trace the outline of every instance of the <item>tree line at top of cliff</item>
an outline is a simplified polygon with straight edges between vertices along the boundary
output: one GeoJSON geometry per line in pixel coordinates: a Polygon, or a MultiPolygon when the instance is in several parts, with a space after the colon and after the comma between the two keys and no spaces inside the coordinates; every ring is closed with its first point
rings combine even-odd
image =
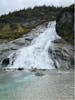
{"type": "Polygon", "coordinates": [[[11,23],[9,24],[16,23],[20,23],[18,22],[23,23],[29,21],[40,19],[38,20],[50,20],[54,19],[62,8],[63,7],[59,7],[57,8],[53,6],[52,7],[48,6],[38,6],[40,7],[35,7],[32,9],[33,8],[24,9],[19,11],[15,11],[11,13],[10,11],[8,15],[4,15],[0,16],[0,23],[11,23]]]}
{"type": "MultiPolygon", "coordinates": [[[[57,22],[58,25],[58,22],[61,16],[61,14],[69,8],[69,10],[74,9],[73,6],[73,4],[71,7],[61,8],[63,7],[45,6],[46,5],[32,8],[24,9],[19,11],[9,12],[9,14],[0,16],[0,40],[6,39],[8,40],[12,40],[18,38],[24,34],[28,33],[31,29],[42,23],[54,20],[58,21],[57,22]]],[[[58,33],[59,33],[58,29],[56,26],[58,33]]]]}

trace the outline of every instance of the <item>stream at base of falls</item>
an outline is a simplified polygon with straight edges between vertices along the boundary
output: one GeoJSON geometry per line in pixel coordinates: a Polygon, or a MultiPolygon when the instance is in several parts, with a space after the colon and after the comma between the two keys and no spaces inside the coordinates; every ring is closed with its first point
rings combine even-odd
{"type": "Polygon", "coordinates": [[[43,73],[45,75],[41,76],[36,76],[35,73],[35,72],[28,71],[22,70],[24,71],[18,71],[16,70],[10,71],[11,70],[7,71],[3,71],[5,70],[1,71],[0,69],[0,100],[51,100],[49,99],[54,100],[58,100],[62,98],[65,100],[75,100],[73,99],[74,95],[73,96],[74,92],[74,75],[73,71],[59,71],[52,69],[48,70],[38,71],[36,73],[39,72],[43,73]]]}

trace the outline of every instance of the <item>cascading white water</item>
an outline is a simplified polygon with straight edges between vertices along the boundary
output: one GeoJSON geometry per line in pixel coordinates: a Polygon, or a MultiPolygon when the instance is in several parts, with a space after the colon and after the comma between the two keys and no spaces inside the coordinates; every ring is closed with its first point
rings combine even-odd
{"type": "Polygon", "coordinates": [[[51,45],[52,47],[52,41],[56,39],[61,38],[57,35],[55,27],[56,23],[56,21],[52,21],[50,22],[49,23],[47,29],[36,38],[32,41],[31,45],[27,47],[23,47],[23,48],[16,51],[16,53],[14,53],[9,56],[10,60],[10,64],[7,66],[14,68],[23,67],[27,69],[33,68],[42,69],[53,69],[54,67],[54,63],[53,61],[48,54],[48,49],[51,45]],[[15,55],[14,57],[12,56],[15,55]],[[12,63],[13,61],[13,65],[12,63]]]}

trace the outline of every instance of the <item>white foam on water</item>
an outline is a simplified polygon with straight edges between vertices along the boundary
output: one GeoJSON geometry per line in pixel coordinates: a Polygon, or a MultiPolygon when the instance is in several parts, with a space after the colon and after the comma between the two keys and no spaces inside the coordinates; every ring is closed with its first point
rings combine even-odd
{"type": "Polygon", "coordinates": [[[56,67],[54,67],[54,63],[53,61],[48,53],[48,48],[52,46],[52,41],[53,41],[60,38],[57,34],[56,31],[55,27],[56,25],[56,21],[53,21],[49,22],[48,26],[45,31],[38,36],[38,37],[33,40],[30,46],[21,48],[22,49],[17,50],[15,56],[13,64],[11,64],[12,60],[13,60],[12,58],[13,54],[12,54],[9,56],[10,60],[9,68],[10,67],[14,68],[23,67],[27,69],[35,68],[36,67],[38,69],[52,69],[56,67]]]}

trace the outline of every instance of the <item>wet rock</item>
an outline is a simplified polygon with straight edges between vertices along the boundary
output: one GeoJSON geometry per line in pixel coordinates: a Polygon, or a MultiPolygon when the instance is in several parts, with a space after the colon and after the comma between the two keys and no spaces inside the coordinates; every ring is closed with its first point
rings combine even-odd
{"type": "Polygon", "coordinates": [[[46,71],[48,69],[43,69],[31,68],[30,71],[32,72],[36,72],[41,71],[39,72],[43,71],[46,71]]]}
{"type": "Polygon", "coordinates": [[[9,64],[10,60],[9,58],[5,58],[2,62],[2,66],[6,66],[5,67],[9,64]]]}
{"type": "Polygon", "coordinates": [[[31,68],[31,72],[36,72],[37,70],[37,68],[31,68]]]}
{"type": "Polygon", "coordinates": [[[3,54],[0,50],[0,55],[2,55],[3,54]]]}
{"type": "Polygon", "coordinates": [[[62,43],[66,42],[62,39],[57,39],[51,42],[56,43],[61,43],[62,41],[62,43]]]}
{"type": "Polygon", "coordinates": [[[30,41],[34,40],[31,38],[25,38],[25,40],[30,41]]]}
{"type": "Polygon", "coordinates": [[[21,71],[25,69],[20,67],[16,70],[18,70],[21,71]]]}
{"type": "Polygon", "coordinates": [[[74,57],[70,57],[70,61],[73,66],[74,64],[74,57]]]}

